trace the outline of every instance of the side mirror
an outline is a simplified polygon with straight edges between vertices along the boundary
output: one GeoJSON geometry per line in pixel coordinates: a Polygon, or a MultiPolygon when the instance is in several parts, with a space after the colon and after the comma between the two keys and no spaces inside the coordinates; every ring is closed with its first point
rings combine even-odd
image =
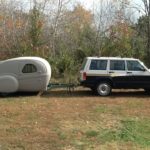
{"type": "Polygon", "coordinates": [[[137,71],[141,71],[145,72],[147,70],[143,67],[135,67],[134,69],[137,71]]]}
{"type": "Polygon", "coordinates": [[[139,69],[144,72],[147,70],[144,68],[139,69]]]}

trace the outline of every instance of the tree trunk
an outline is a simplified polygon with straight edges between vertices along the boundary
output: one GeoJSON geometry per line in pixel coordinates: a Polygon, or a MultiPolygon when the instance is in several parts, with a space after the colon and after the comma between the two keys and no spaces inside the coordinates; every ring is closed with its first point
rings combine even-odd
{"type": "Polygon", "coordinates": [[[147,59],[148,67],[150,67],[150,0],[149,0],[148,5],[147,9],[148,8],[147,12],[148,10],[148,18],[147,31],[148,31],[147,34],[147,59]]]}

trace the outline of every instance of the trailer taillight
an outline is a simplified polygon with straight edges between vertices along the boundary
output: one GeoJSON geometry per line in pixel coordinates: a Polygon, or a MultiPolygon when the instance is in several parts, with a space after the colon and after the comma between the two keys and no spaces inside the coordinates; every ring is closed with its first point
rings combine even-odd
{"type": "Polygon", "coordinates": [[[86,72],[83,72],[83,80],[86,80],[86,72]]]}

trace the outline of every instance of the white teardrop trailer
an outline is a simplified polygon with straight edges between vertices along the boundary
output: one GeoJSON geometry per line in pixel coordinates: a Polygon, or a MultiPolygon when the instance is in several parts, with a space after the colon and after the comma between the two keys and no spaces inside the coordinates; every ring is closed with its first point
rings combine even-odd
{"type": "Polygon", "coordinates": [[[0,93],[12,93],[21,91],[22,92],[37,92],[46,91],[51,77],[51,68],[49,63],[44,59],[37,57],[18,57],[20,58],[7,59],[9,60],[1,61],[0,64],[0,93]]]}

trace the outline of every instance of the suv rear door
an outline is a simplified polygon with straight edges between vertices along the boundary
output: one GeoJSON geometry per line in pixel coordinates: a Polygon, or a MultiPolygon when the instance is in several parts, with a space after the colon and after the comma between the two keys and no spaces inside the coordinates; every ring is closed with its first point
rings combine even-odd
{"type": "Polygon", "coordinates": [[[86,81],[90,83],[89,84],[94,86],[103,78],[107,78],[109,76],[108,71],[108,60],[106,59],[91,59],[90,62],[89,66],[87,68],[87,73],[86,71],[87,77],[86,81]]]}
{"type": "Polygon", "coordinates": [[[23,62],[22,60],[19,64],[19,90],[22,91],[39,91],[36,89],[40,89],[40,88],[42,84],[41,77],[39,71],[40,68],[39,67],[35,62],[28,60],[29,61],[25,60],[23,62]]]}

